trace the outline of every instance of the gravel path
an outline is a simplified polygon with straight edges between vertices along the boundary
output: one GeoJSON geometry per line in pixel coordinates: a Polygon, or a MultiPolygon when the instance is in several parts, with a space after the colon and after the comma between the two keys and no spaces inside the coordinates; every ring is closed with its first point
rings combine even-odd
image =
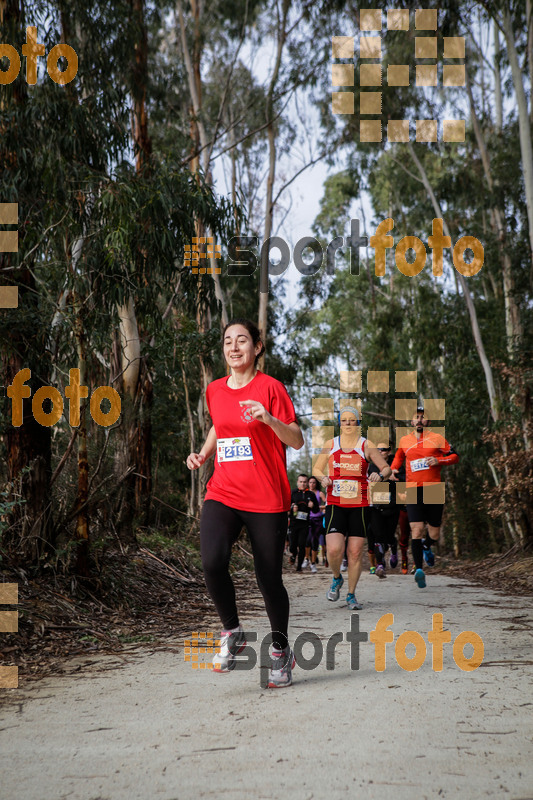
{"type": "MultiPolygon", "coordinates": [[[[103,657],[68,661],[68,674],[28,685],[0,710],[1,800],[179,800],[216,797],[306,800],[339,797],[412,799],[433,798],[533,798],[533,663],[531,598],[503,596],[455,578],[430,574],[427,590],[418,589],[411,576],[391,575],[384,581],[364,573],[357,593],[365,608],[357,615],[361,631],[371,632],[382,615],[393,612],[394,643],[386,645],[386,670],[375,671],[375,645],[369,641],[359,644],[359,669],[351,669],[351,644],[345,640],[336,645],[335,669],[326,671],[325,657],[312,669],[295,668],[293,688],[278,691],[261,689],[260,668],[219,676],[208,670],[194,670],[184,659],[183,640],[171,650],[138,649],[125,658],[103,657]],[[475,631],[484,641],[484,657],[480,668],[465,672],[455,664],[451,644],[444,644],[443,670],[434,672],[428,636],[434,613],[441,613],[453,640],[464,630],[475,631]],[[427,643],[427,657],[417,671],[404,671],[395,659],[395,644],[403,631],[417,631],[427,643]]],[[[323,646],[336,631],[346,639],[352,616],[344,602],[345,590],[336,604],[325,599],[330,574],[322,568],[318,574],[286,575],[291,600],[291,640],[307,631],[317,634],[323,646]]],[[[259,642],[267,631],[264,617],[241,620],[247,630],[258,631],[259,642]]],[[[305,660],[312,662],[313,645],[303,645],[305,660]]],[[[467,644],[463,654],[469,659],[474,650],[467,644]]],[[[409,645],[405,655],[412,657],[415,646],[409,645]]]]}

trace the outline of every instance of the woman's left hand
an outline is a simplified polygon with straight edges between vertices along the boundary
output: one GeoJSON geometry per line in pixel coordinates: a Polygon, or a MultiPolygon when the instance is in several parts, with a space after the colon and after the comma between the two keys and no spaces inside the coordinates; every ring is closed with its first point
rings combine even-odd
{"type": "Polygon", "coordinates": [[[251,400],[246,400],[244,401],[239,401],[239,406],[246,406],[252,414],[253,419],[259,420],[268,425],[272,418],[272,416],[259,401],[251,400]]]}
{"type": "Polygon", "coordinates": [[[372,472],[368,477],[368,481],[371,482],[376,482],[381,481],[381,477],[379,473],[375,472],[372,472]]]}

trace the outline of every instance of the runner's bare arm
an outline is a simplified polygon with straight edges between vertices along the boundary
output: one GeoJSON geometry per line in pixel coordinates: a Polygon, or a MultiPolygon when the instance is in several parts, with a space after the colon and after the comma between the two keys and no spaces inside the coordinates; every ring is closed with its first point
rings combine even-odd
{"type": "Polygon", "coordinates": [[[217,440],[216,434],[214,426],[211,426],[205,442],[199,453],[191,453],[187,458],[186,463],[189,469],[193,470],[197,469],[215,452],[217,440]]]}
{"type": "Polygon", "coordinates": [[[327,473],[329,471],[328,467],[329,455],[333,446],[333,440],[329,440],[324,445],[322,452],[318,457],[313,468],[313,474],[321,483],[323,487],[329,486],[332,482],[327,473]]]}
{"type": "Polygon", "coordinates": [[[304,439],[297,421],[289,424],[284,423],[270,414],[260,402],[251,399],[238,402],[240,405],[248,407],[254,419],[258,420],[269,426],[284,444],[298,450],[304,445],[304,439]]]}

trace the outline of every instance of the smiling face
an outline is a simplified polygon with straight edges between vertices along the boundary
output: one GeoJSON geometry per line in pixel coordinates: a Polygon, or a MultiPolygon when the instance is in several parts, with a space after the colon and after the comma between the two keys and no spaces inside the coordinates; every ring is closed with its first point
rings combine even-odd
{"type": "Polygon", "coordinates": [[[224,356],[229,367],[233,370],[240,372],[244,371],[254,366],[256,356],[260,353],[262,345],[260,341],[254,346],[251,335],[245,327],[237,324],[227,328],[224,338],[223,348],[224,356]]]}

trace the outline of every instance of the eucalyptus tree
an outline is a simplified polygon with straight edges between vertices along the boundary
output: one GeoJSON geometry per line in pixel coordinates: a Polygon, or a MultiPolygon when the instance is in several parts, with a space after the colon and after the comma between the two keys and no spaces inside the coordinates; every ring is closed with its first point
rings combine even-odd
{"type": "MultiPolygon", "coordinates": [[[[62,38],[79,54],[78,74],[70,86],[60,87],[39,73],[36,85],[26,88],[23,71],[12,84],[0,87],[2,142],[2,200],[19,201],[20,253],[1,257],[6,276],[20,287],[20,305],[17,311],[2,313],[2,346],[6,384],[22,366],[32,369],[33,390],[53,379],[63,385],[74,362],[91,377],[116,382],[121,376],[119,344],[113,368],[112,344],[118,325],[118,309],[134,297],[141,326],[149,342],[157,336],[161,315],[161,294],[173,295],[178,276],[191,308],[197,302],[197,286],[183,266],[183,242],[191,239],[194,217],[202,216],[218,232],[224,231],[224,219],[231,219],[230,206],[217,200],[211,189],[190,178],[178,159],[154,160],[149,171],[134,168],[129,134],[133,47],[138,32],[130,3],[57,6],[53,3],[21,6],[11,2],[4,10],[2,37],[20,47],[26,25],[35,24],[47,51],[62,38]]],[[[47,545],[67,540],[71,522],[76,521],[77,571],[88,572],[89,521],[98,503],[96,473],[106,468],[104,457],[109,438],[111,455],[119,450],[114,430],[105,439],[89,420],[76,430],[63,419],[56,424],[53,452],[50,428],[38,425],[31,412],[31,400],[24,402],[24,424],[19,428],[5,427],[7,479],[24,504],[16,507],[8,537],[35,559],[47,545]],[[77,484],[67,505],[57,496],[76,438],[78,442],[77,484]],[[88,461],[92,437],[106,445],[93,465],[88,461]]],[[[137,469],[139,455],[131,451],[112,489],[125,519],[124,531],[131,531],[131,510],[123,510],[131,500],[125,482],[137,469]]]]}

